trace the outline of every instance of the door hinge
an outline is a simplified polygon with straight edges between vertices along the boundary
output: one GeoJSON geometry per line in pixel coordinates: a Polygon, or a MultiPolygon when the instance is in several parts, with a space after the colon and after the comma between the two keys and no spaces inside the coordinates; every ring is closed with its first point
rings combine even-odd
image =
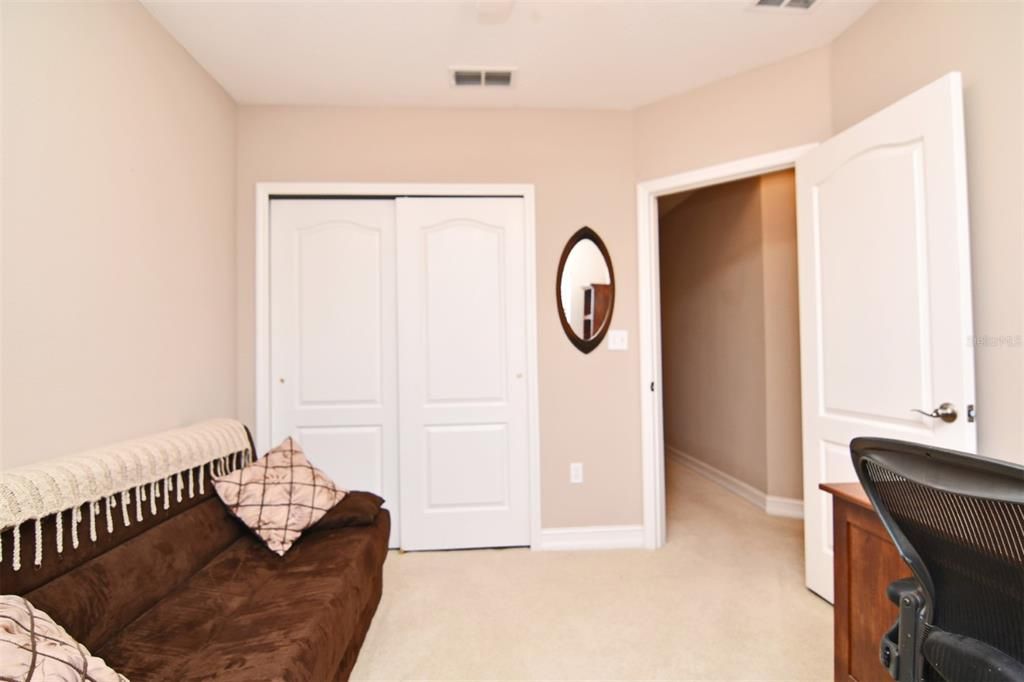
{"type": "Polygon", "coordinates": [[[655,383],[652,381],[650,385],[650,391],[653,392],[655,391],[655,383]]]}
{"type": "Polygon", "coordinates": [[[967,419],[968,423],[974,423],[976,419],[976,410],[974,404],[969,404],[966,409],[967,415],[967,419]]]}

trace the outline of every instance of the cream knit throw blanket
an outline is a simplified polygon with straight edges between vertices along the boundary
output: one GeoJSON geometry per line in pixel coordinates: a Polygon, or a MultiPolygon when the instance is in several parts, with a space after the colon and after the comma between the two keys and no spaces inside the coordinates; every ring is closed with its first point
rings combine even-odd
{"type": "MultiPolygon", "coordinates": [[[[43,461],[39,464],[0,471],[0,530],[14,529],[12,555],[14,571],[20,568],[20,534],[22,524],[33,522],[35,532],[35,564],[40,565],[43,557],[42,518],[55,514],[56,529],[55,546],[57,553],[63,552],[63,523],[70,522],[72,545],[78,547],[78,526],[83,520],[82,507],[86,504],[90,539],[96,541],[96,519],[104,510],[107,533],[113,532],[115,514],[111,511],[119,506],[122,525],[129,526],[132,520],[142,521],[148,505],[150,515],[156,515],[159,497],[163,509],[169,508],[173,498],[180,503],[186,490],[189,497],[204,492],[204,472],[212,476],[227,472],[254,459],[246,429],[240,422],[221,418],[77,454],[43,461]]],[[[0,546],[0,561],[4,560],[5,547],[0,546]]]]}

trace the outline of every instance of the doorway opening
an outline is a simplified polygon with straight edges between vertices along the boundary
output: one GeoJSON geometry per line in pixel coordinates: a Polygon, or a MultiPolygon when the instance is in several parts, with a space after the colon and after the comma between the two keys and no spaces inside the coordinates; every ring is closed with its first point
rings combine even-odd
{"type": "Polygon", "coordinates": [[[644,545],[650,549],[661,547],[666,541],[665,449],[663,411],[661,310],[658,200],[662,197],[794,168],[797,160],[816,145],[811,144],[777,151],[640,183],[637,188],[639,301],[639,331],[638,338],[643,386],[641,393],[641,437],[644,503],[643,508],[644,545]]]}
{"type": "MultiPolygon", "coordinates": [[[[669,533],[674,524],[712,516],[744,523],[755,506],[760,514],[802,518],[802,437],[796,229],[796,193],[794,169],[785,169],[723,183],[658,196],[659,285],[667,516],[669,533]]],[[[803,533],[798,523],[766,527],[799,553],[803,533]]]]}

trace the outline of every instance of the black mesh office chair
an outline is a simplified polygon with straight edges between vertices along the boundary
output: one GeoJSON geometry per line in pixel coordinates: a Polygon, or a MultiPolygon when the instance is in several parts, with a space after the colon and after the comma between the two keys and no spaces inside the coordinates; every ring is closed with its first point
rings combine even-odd
{"type": "Polygon", "coordinates": [[[914,576],[889,586],[888,595],[899,607],[898,621],[881,640],[881,659],[894,679],[904,682],[934,681],[957,682],[1024,682],[1024,468],[993,460],[894,440],[859,438],[852,441],[851,450],[858,477],[901,554],[914,576]]]}

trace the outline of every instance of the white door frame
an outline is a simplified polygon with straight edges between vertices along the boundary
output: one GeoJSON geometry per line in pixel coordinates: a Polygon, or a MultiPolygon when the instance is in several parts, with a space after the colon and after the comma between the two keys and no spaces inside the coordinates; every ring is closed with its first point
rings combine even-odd
{"type": "Polygon", "coordinates": [[[658,197],[795,167],[796,160],[806,152],[815,147],[816,143],[785,149],[638,183],[637,188],[637,225],[639,316],[639,347],[641,367],[641,413],[644,547],[651,549],[662,547],[666,537],[665,489],[661,336],[658,197]]]}
{"type": "Polygon", "coordinates": [[[254,440],[258,452],[266,452],[271,446],[270,393],[271,387],[270,364],[270,257],[269,210],[271,197],[371,197],[390,198],[404,196],[429,197],[434,196],[457,197],[515,197],[524,199],[527,357],[527,401],[530,530],[531,547],[539,546],[541,526],[539,401],[538,372],[535,189],[531,184],[368,183],[310,182],[262,182],[255,185],[256,218],[254,227],[255,260],[254,265],[255,339],[254,375],[255,381],[255,407],[254,440]]]}

